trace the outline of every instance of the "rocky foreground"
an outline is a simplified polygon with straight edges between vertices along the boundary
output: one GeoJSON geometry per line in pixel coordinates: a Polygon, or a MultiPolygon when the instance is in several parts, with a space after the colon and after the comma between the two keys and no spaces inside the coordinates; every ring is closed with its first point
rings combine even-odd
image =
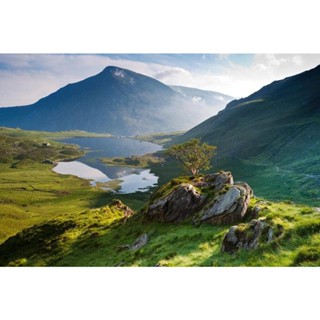
{"type": "MultiPolygon", "coordinates": [[[[199,177],[192,177],[183,180],[175,179],[170,182],[155,193],[145,213],[146,216],[155,221],[168,222],[176,222],[188,220],[195,224],[204,223],[215,225],[225,225],[238,223],[248,220],[248,217],[256,218],[260,208],[257,206],[249,210],[250,199],[253,197],[253,191],[247,183],[235,183],[231,172],[220,172],[199,177]]],[[[245,225],[232,226],[224,238],[222,245],[222,250],[228,252],[234,252],[240,248],[253,249],[258,247],[260,241],[265,241],[265,235],[267,235],[267,241],[271,241],[273,237],[272,227],[263,219],[253,219],[245,225]]]]}
{"type": "Polygon", "coordinates": [[[160,266],[314,266],[320,265],[320,220],[319,209],[295,204],[291,202],[274,203],[256,198],[249,184],[234,182],[231,172],[221,172],[197,177],[183,177],[177,178],[164,185],[153,194],[148,204],[140,212],[135,212],[119,200],[115,200],[108,206],[75,214],[61,215],[57,218],[24,230],[0,245],[0,265],[5,266],[160,266]]]}

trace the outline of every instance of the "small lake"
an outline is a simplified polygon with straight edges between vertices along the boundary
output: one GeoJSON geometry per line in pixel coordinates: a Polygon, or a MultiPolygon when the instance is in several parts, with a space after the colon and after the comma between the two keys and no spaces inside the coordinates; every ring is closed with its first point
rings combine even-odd
{"type": "MultiPolygon", "coordinates": [[[[134,155],[142,155],[148,153],[152,153],[161,150],[162,147],[156,144],[127,138],[70,138],[57,140],[69,144],[77,144],[83,149],[87,150],[87,154],[75,161],[65,162],[60,162],[53,170],[58,173],[63,174],[70,174],[82,178],[90,180],[90,184],[94,186],[116,180],[121,180],[119,183],[120,188],[117,192],[122,193],[147,192],[149,188],[157,185],[158,177],[151,173],[149,169],[144,169],[121,166],[115,166],[103,164],[100,159],[104,157],[126,157],[134,155]]],[[[102,189],[108,190],[110,188],[102,186],[102,189]]]]}

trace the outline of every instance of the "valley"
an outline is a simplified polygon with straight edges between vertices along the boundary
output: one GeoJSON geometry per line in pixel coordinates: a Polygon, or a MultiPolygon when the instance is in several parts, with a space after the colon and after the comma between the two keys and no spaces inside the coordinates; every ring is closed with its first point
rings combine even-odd
{"type": "MultiPolygon", "coordinates": [[[[320,260],[320,155],[319,102],[320,66],[269,84],[245,98],[235,100],[230,96],[218,92],[180,86],[167,85],[153,78],[122,68],[110,66],[97,75],[66,86],[29,106],[0,108],[0,266],[319,266],[320,260]],[[217,153],[209,159],[211,168],[193,176],[181,169],[181,162],[165,152],[170,147],[187,142],[193,139],[217,147],[217,153]]],[[[200,160],[185,148],[184,155],[191,163],[200,160]]]]}

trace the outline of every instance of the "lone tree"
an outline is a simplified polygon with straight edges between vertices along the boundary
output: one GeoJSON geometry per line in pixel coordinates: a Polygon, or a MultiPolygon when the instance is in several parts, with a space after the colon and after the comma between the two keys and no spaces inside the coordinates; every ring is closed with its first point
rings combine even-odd
{"type": "Polygon", "coordinates": [[[185,170],[190,171],[193,176],[198,176],[201,169],[206,170],[210,168],[210,160],[214,155],[217,147],[210,145],[206,143],[201,143],[200,139],[192,139],[184,143],[175,145],[174,145],[165,151],[166,155],[172,156],[178,160],[182,165],[185,170]]]}

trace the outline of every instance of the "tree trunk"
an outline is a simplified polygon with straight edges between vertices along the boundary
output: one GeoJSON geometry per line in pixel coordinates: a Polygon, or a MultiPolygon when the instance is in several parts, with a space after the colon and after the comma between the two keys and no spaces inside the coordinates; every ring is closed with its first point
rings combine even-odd
{"type": "Polygon", "coordinates": [[[199,170],[195,169],[190,169],[191,172],[193,176],[197,176],[199,174],[199,170]]]}

